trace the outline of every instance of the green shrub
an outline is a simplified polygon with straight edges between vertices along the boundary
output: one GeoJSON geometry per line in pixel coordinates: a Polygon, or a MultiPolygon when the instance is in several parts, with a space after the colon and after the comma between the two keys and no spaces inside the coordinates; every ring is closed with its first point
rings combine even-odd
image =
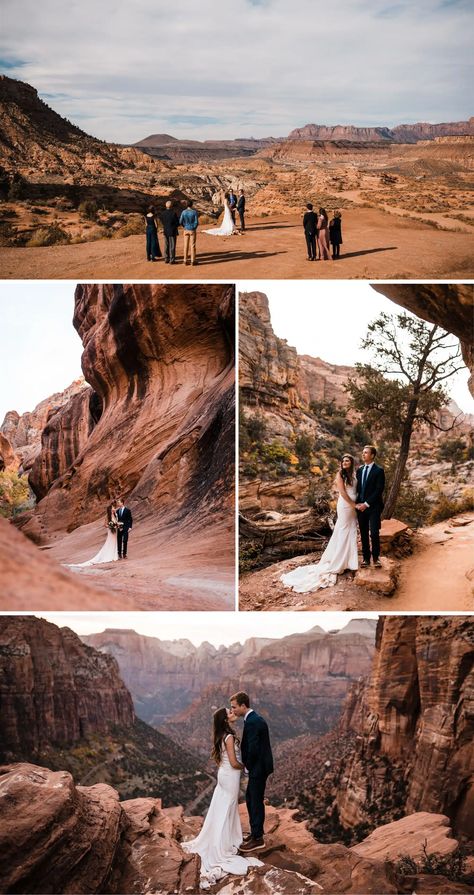
{"type": "Polygon", "coordinates": [[[93,199],[87,199],[80,203],[78,207],[79,213],[84,217],[89,220],[96,220],[97,215],[98,211],[98,206],[97,202],[93,199]]]}
{"type": "Polygon", "coordinates": [[[401,877],[421,875],[429,875],[442,876],[454,882],[459,882],[469,886],[474,883],[474,873],[468,872],[468,860],[469,852],[462,846],[458,846],[454,851],[447,855],[427,852],[427,840],[424,840],[423,849],[418,861],[409,855],[401,855],[395,865],[395,869],[401,877]]]}
{"type": "Polygon", "coordinates": [[[297,437],[295,443],[295,452],[298,458],[300,468],[306,470],[310,467],[313,445],[313,441],[310,436],[306,434],[302,434],[297,437]]]}
{"type": "Polygon", "coordinates": [[[455,437],[451,438],[447,438],[440,442],[437,455],[438,459],[442,461],[448,461],[454,464],[463,462],[468,459],[468,454],[467,447],[463,438],[459,437],[455,437]]]}
{"type": "Polygon", "coordinates": [[[474,489],[467,488],[460,499],[456,499],[442,493],[432,507],[429,521],[432,524],[439,522],[461,513],[474,511],[474,489]]]}
{"type": "Polygon", "coordinates": [[[7,518],[11,518],[18,512],[28,507],[30,503],[31,494],[26,476],[19,476],[18,473],[11,471],[0,472],[0,516],[7,518]]]}

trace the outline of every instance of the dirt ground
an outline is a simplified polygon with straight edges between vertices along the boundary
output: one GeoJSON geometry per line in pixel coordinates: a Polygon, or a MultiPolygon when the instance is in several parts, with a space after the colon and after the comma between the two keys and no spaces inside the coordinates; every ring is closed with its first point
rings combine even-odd
{"type": "Polygon", "coordinates": [[[165,264],[163,260],[153,263],[146,261],[144,235],[86,243],[35,248],[0,248],[0,277],[8,279],[106,279],[114,281],[163,280],[292,279],[470,279],[474,276],[473,245],[472,233],[439,230],[414,220],[405,219],[378,209],[360,207],[345,210],[343,218],[343,243],[340,260],[312,263],[307,261],[300,217],[274,215],[265,219],[248,217],[248,230],[242,236],[216,237],[197,232],[198,265],[194,267],[182,264],[182,236],[178,236],[178,262],[174,265],[165,264]]]}
{"type": "Polygon", "coordinates": [[[277,563],[263,570],[242,575],[239,586],[239,607],[245,611],[374,611],[472,611],[474,607],[474,513],[459,518],[439,523],[418,533],[414,553],[400,562],[398,586],[393,596],[387,597],[355,584],[353,573],[348,572],[338,577],[336,586],[305,594],[294,593],[283,585],[280,579],[281,575],[304,563],[318,562],[318,555],[306,555],[277,563]]]}

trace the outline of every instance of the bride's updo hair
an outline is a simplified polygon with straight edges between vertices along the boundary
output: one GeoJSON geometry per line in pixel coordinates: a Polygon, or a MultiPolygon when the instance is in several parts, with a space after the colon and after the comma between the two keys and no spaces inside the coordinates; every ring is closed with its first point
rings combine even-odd
{"type": "Polygon", "coordinates": [[[347,453],[345,453],[341,459],[340,464],[340,471],[343,481],[347,484],[352,485],[354,480],[354,473],[355,461],[353,456],[347,453]],[[343,467],[343,460],[348,458],[351,462],[351,466],[347,469],[343,467]]]}
{"type": "Polygon", "coordinates": [[[211,756],[216,762],[217,766],[221,763],[222,757],[222,744],[226,735],[230,733],[238,744],[239,741],[234,730],[228,720],[227,713],[227,709],[224,707],[217,710],[213,716],[213,744],[211,756]]]}

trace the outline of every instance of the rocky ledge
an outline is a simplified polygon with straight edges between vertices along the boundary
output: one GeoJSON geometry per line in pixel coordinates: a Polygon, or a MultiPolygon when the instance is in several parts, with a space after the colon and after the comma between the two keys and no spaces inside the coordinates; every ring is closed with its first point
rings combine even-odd
{"type": "MultiPolygon", "coordinates": [[[[202,824],[202,817],[186,818],[181,807],[163,809],[160,798],[143,798],[120,802],[117,793],[108,785],[76,786],[69,772],[53,772],[28,763],[0,767],[0,849],[7,858],[0,867],[0,890],[19,893],[60,892],[91,893],[142,893],[146,895],[199,892],[199,857],[184,853],[179,843],[194,836],[202,824]]],[[[425,814],[413,816],[385,827],[356,847],[349,849],[339,844],[321,845],[316,842],[304,823],[296,821],[293,810],[267,808],[266,849],[260,854],[265,866],[250,871],[246,878],[227,876],[211,890],[226,895],[291,893],[295,895],[351,893],[369,895],[403,892],[398,874],[389,860],[394,856],[394,841],[403,853],[416,859],[420,857],[420,834],[423,829],[428,849],[444,855],[458,845],[451,837],[447,818],[425,814]]],[[[423,877],[417,877],[417,891],[468,892],[468,887],[438,877],[438,888],[423,889],[423,877]]],[[[246,820],[242,805],[242,821],[246,820]]]]}

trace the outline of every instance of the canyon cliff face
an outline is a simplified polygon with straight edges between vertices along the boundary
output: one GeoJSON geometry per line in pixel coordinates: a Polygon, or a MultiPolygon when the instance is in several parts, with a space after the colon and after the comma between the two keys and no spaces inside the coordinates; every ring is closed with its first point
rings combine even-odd
{"type": "Polygon", "coordinates": [[[351,711],[346,715],[347,723],[358,735],[355,753],[346,768],[347,785],[338,793],[337,803],[342,823],[347,826],[375,819],[374,800],[383,806],[398,792],[398,804],[407,813],[426,810],[448,815],[457,833],[470,840],[474,838],[472,819],[474,815],[474,729],[472,707],[474,680],[474,625],[471,617],[383,617],[378,622],[376,648],[371,675],[362,697],[362,710],[355,715],[351,711]]]}
{"type": "Polygon", "coordinates": [[[294,129],[288,136],[288,140],[343,141],[348,141],[361,143],[386,142],[414,143],[420,140],[431,140],[437,137],[474,135],[474,119],[472,118],[466,121],[436,124],[418,123],[412,125],[402,124],[391,129],[387,127],[358,127],[346,125],[328,126],[324,125],[310,124],[294,129]]]}
{"type": "Polygon", "coordinates": [[[70,745],[83,737],[97,733],[104,734],[115,726],[132,727],[134,720],[134,711],[131,697],[120,677],[117,663],[113,657],[101,653],[83,644],[75,633],[68,628],[60,629],[44,620],[26,616],[20,617],[3,616],[0,620],[0,695],[1,713],[0,750],[2,754],[35,754],[51,742],[60,747],[70,745]]]}
{"type": "Polygon", "coordinates": [[[76,288],[74,324],[84,344],[82,363],[84,375],[91,388],[68,403],[49,422],[43,434],[42,449],[32,474],[32,485],[42,498],[35,519],[24,531],[34,534],[68,528],[96,519],[112,496],[123,493],[141,520],[155,513],[170,520],[198,518],[209,521],[231,503],[233,437],[233,288],[225,286],[115,286],[89,285],[76,288]]]}
{"type": "Polygon", "coordinates": [[[133,696],[136,710],[140,717],[197,751],[207,755],[212,711],[227,703],[230,695],[240,689],[249,692],[255,706],[268,717],[275,742],[309,731],[324,732],[336,722],[350,684],[368,673],[373,652],[373,626],[369,621],[363,630],[345,630],[329,634],[318,628],[276,640],[254,638],[243,643],[217,649],[206,643],[195,649],[188,641],[164,642],[128,631],[110,630],[83,638],[87,643],[112,655],[117,659],[123,677],[133,696]]]}
{"type": "Polygon", "coordinates": [[[22,469],[26,471],[31,469],[41,449],[42,434],[49,423],[63,407],[75,398],[79,400],[83,398],[83,394],[87,389],[87,385],[82,376],[61,392],[55,394],[43,400],[32,410],[19,415],[15,410],[7,412],[0,427],[0,432],[7,438],[19,459],[22,469]]]}

